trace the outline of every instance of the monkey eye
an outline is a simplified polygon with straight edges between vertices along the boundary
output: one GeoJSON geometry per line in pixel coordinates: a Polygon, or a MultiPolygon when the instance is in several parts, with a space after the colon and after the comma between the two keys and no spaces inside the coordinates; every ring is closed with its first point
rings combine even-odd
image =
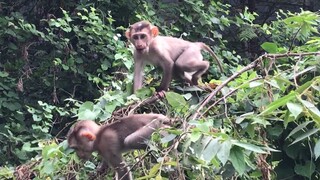
{"type": "Polygon", "coordinates": [[[139,39],[138,35],[134,35],[131,37],[135,40],[138,40],[139,39]]]}
{"type": "Polygon", "coordinates": [[[141,34],[140,38],[143,39],[147,38],[146,37],[146,35],[145,34],[141,34]]]}

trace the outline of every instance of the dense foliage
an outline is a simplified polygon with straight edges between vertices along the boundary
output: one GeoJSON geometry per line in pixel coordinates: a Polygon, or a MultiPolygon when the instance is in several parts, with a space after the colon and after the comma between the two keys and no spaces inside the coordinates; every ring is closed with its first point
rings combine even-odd
{"type": "Polygon", "coordinates": [[[113,119],[115,115],[125,115],[131,110],[137,113],[155,112],[164,114],[175,120],[176,126],[166,130],[170,133],[164,138],[157,133],[153,135],[149,150],[126,153],[126,161],[133,167],[134,177],[141,179],[236,179],[288,179],[293,178],[320,179],[320,131],[320,39],[319,34],[320,14],[305,10],[294,12],[279,10],[274,20],[267,23],[260,24],[254,23],[258,15],[245,8],[240,12],[235,11],[228,5],[213,0],[204,2],[189,0],[174,3],[148,2],[135,0],[130,2],[101,0],[83,1],[29,1],[20,0],[12,2],[0,2],[0,158],[0,179],[18,179],[56,179],[61,178],[94,179],[100,177],[112,177],[112,172],[105,175],[93,173],[100,160],[97,156],[93,160],[82,163],[71,149],[67,148],[65,137],[67,131],[76,119],[93,119],[99,122],[113,119]],[[149,20],[159,27],[163,34],[206,43],[223,59],[225,71],[221,74],[209,55],[204,54],[212,66],[203,77],[201,87],[188,87],[177,81],[171,82],[171,89],[163,100],[154,103],[132,108],[132,104],[150,97],[159,83],[160,75],[159,70],[149,65],[145,71],[145,87],[132,95],[133,68],[132,49],[123,36],[125,29],[128,25],[142,19],[149,20]],[[247,46],[257,44],[254,51],[247,51],[247,46]]]}

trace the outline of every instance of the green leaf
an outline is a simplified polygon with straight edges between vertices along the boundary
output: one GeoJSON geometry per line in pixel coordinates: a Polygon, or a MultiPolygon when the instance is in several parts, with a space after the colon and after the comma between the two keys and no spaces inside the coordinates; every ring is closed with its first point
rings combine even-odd
{"type": "Polygon", "coordinates": [[[304,92],[302,91],[304,91],[310,87],[315,80],[315,78],[305,83],[297,88],[296,92],[300,94],[304,92]]]}
{"type": "Polygon", "coordinates": [[[85,120],[92,120],[96,119],[97,115],[98,117],[99,112],[92,111],[88,109],[87,109],[83,111],[81,111],[81,112],[77,114],[78,118],[78,119],[85,120]]]}
{"type": "Polygon", "coordinates": [[[272,112],[278,108],[284,105],[295,98],[297,94],[298,93],[292,92],[288,94],[289,95],[284,96],[269,104],[264,111],[259,114],[259,116],[262,116],[270,113],[271,112],[272,112]]]}
{"type": "Polygon", "coordinates": [[[302,100],[300,100],[302,103],[307,109],[314,121],[315,120],[319,125],[320,123],[320,112],[315,105],[308,101],[300,99],[302,100]]]}
{"type": "Polygon", "coordinates": [[[221,145],[220,148],[217,153],[217,157],[220,161],[223,164],[221,165],[225,165],[225,164],[229,158],[230,152],[232,145],[231,141],[229,140],[224,141],[221,145]]]}
{"type": "Polygon", "coordinates": [[[300,104],[288,102],[287,105],[287,107],[291,113],[295,118],[297,118],[303,110],[303,108],[300,104]]]}
{"type": "Polygon", "coordinates": [[[307,177],[310,179],[312,174],[315,172],[315,168],[316,168],[314,163],[310,161],[307,161],[306,163],[302,165],[303,164],[297,164],[294,169],[295,172],[299,175],[307,177]]]}
{"type": "Polygon", "coordinates": [[[207,145],[202,153],[203,155],[204,160],[208,163],[212,162],[211,161],[217,153],[220,148],[220,146],[219,139],[217,138],[213,139],[211,139],[207,145]]]}
{"type": "Polygon", "coordinates": [[[320,155],[320,138],[316,143],[314,149],[315,160],[317,160],[317,159],[320,155]]]}
{"type": "Polygon", "coordinates": [[[317,128],[313,128],[315,129],[312,129],[304,133],[295,139],[294,142],[293,141],[290,145],[294,144],[312,135],[318,132],[320,130],[317,128]]]}
{"type": "Polygon", "coordinates": [[[9,73],[2,71],[0,71],[0,77],[8,77],[9,75],[9,73]]]}
{"type": "Polygon", "coordinates": [[[178,135],[174,134],[171,134],[167,135],[160,139],[162,140],[159,142],[163,143],[166,143],[171,141],[178,135]]]}
{"type": "Polygon", "coordinates": [[[202,133],[200,131],[194,130],[193,132],[192,130],[191,137],[190,138],[192,142],[197,142],[195,141],[199,140],[200,136],[201,138],[202,133]]]}
{"type": "Polygon", "coordinates": [[[150,171],[149,174],[149,176],[153,176],[152,177],[156,175],[159,171],[161,166],[159,162],[158,164],[153,165],[153,166],[150,171]]]}
{"type": "Polygon", "coordinates": [[[292,130],[286,138],[286,139],[293,135],[297,132],[301,130],[306,127],[310,122],[311,124],[311,121],[307,121],[303,123],[297,126],[297,127],[292,130]]]}
{"type": "Polygon", "coordinates": [[[43,173],[42,176],[51,174],[55,171],[56,171],[54,165],[56,164],[52,163],[46,162],[48,163],[44,163],[44,165],[40,172],[43,173]]]}
{"type": "Polygon", "coordinates": [[[232,163],[232,164],[236,170],[239,174],[240,175],[241,175],[245,172],[246,166],[245,161],[244,154],[241,148],[240,148],[236,146],[235,146],[231,149],[230,156],[230,160],[232,163]]]}
{"type": "Polygon", "coordinates": [[[264,42],[261,46],[263,49],[269,53],[277,53],[278,48],[277,44],[270,42],[264,42]]]}
{"type": "Polygon", "coordinates": [[[175,108],[177,112],[186,112],[189,106],[188,105],[183,96],[181,96],[181,95],[174,92],[167,92],[166,94],[166,98],[168,102],[172,107],[174,110],[175,108]]]}
{"type": "Polygon", "coordinates": [[[277,125],[269,127],[266,129],[268,133],[269,134],[273,136],[278,137],[281,133],[282,135],[283,129],[283,127],[281,125],[277,124],[277,125]]]}
{"type": "Polygon", "coordinates": [[[248,150],[258,153],[268,153],[264,151],[261,147],[251,144],[240,142],[235,140],[231,142],[233,143],[232,144],[243,148],[247,150],[248,150]]]}
{"type": "Polygon", "coordinates": [[[80,112],[87,109],[92,110],[93,110],[94,103],[89,101],[87,101],[80,106],[78,111],[80,112]]]}
{"type": "Polygon", "coordinates": [[[162,180],[162,176],[159,174],[158,174],[155,179],[158,180],[162,180]]]}

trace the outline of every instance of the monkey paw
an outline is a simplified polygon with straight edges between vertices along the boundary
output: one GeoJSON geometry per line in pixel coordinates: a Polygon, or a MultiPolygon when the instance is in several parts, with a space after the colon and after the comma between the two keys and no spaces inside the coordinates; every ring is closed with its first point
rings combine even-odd
{"type": "Polygon", "coordinates": [[[156,96],[160,99],[164,98],[165,96],[165,92],[163,89],[162,91],[156,92],[155,96],[156,96]]]}

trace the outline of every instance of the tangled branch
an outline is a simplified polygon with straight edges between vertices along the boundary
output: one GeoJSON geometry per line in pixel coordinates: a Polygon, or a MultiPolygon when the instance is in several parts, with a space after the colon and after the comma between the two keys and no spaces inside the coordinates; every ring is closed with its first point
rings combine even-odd
{"type": "MultiPolygon", "coordinates": [[[[320,52],[310,52],[306,53],[297,53],[277,54],[265,54],[259,57],[253,61],[253,62],[246,66],[242,69],[234,74],[230,77],[226,79],[223,83],[216,87],[216,89],[210,93],[210,95],[205,99],[203,101],[200,105],[199,107],[193,115],[191,119],[193,120],[197,119],[200,115],[201,110],[207,105],[218,92],[230,82],[243,73],[260,65],[261,65],[263,59],[267,58],[273,61],[276,59],[282,58],[285,57],[300,57],[313,55],[316,56],[320,56],[320,52]]],[[[232,95],[230,94],[229,94],[225,96],[220,99],[225,99],[226,97],[232,95]]],[[[210,106],[210,108],[212,107],[214,106],[210,106]]],[[[219,102],[221,101],[219,100],[218,100],[219,102]]],[[[218,103],[213,103],[216,104],[218,103]]]]}

